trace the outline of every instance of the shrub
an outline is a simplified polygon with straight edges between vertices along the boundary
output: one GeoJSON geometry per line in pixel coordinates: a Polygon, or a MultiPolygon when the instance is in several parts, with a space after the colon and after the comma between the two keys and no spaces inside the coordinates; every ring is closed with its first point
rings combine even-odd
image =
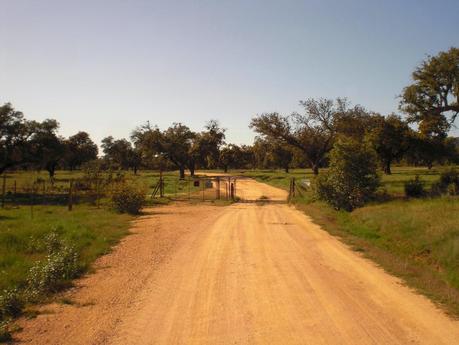
{"type": "Polygon", "coordinates": [[[4,290],[2,294],[0,294],[0,321],[13,317],[16,317],[20,315],[22,311],[23,305],[22,301],[18,292],[15,288],[12,290],[4,290]]]}
{"type": "Polygon", "coordinates": [[[440,182],[438,181],[439,182],[434,182],[431,186],[430,192],[430,196],[435,197],[441,196],[444,192],[444,190],[442,187],[440,182]]]}
{"type": "Polygon", "coordinates": [[[35,301],[47,293],[59,291],[70,279],[77,277],[80,272],[80,268],[78,260],[79,256],[75,248],[59,239],[55,233],[51,233],[45,240],[48,253],[44,260],[37,261],[35,265],[31,267],[27,280],[26,299],[30,301],[35,301]]]}
{"type": "Polygon", "coordinates": [[[441,173],[440,178],[440,183],[445,189],[445,191],[448,187],[448,186],[452,184],[455,185],[456,190],[459,190],[459,173],[456,169],[452,168],[450,169],[445,171],[441,173]]]}
{"type": "Polygon", "coordinates": [[[8,323],[6,322],[0,322],[0,343],[13,341],[12,340],[12,336],[11,333],[8,328],[8,323]]]}
{"type": "Polygon", "coordinates": [[[354,208],[362,206],[373,197],[379,185],[379,177],[377,174],[377,161],[375,152],[365,143],[360,143],[348,138],[340,138],[335,144],[330,154],[330,167],[328,171],[320,175],[316,178],[314,187],[315,195],[320,199],[325,201],[331,205],[336,209],[343,209],[351,212],[354,208]]]}
{"type": "Polygon", "coordinates": [[[452,168],[451,169],[444,171],[440,174],[440,178],[439,181],[432,184],[430,195],[434,196],[439,196],[443,194],[454,195],[459,195],[459,173],[456,169],[452,168]]]}
{"type": "Polygon", "coordinates": [[[418,175],[416,175],[414,179],[405,182],[404,186],[405,194],[408,198],[409,197],[419,198],[425,195],[424,184],[421,180],[420,180],[418,175]]]}
{"type": "Polygon", "coordinates": [[[112,196],[113,203],[116,210],[122,213],[138,214],[144,205],[145,203],[145,190],[137,185],[131,184],[124,184],[120,190],[112,196]]]}

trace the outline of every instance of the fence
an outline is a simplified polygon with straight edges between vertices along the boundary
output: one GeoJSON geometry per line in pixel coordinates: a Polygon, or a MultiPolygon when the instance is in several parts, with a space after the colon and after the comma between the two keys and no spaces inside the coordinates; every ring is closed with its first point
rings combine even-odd
{"type": "Polygon", "coordinates": [[[121,180],[112,179],[96,178],[89,179],[81,178],[54,181],[50,179],[43,179],[39,178],[34,180],[19,181],[5,174],[1,178],[1,207],[25,205],[67,205],[69,210],[72,210],[73,205],[85,202],[93,204],[99,207],[101,200],[119,192],[123,184],[121,180]]]}
{"type": "MultiPolygon", "coordinates": [[[[125,181],[121,179],[109,179],[101,177],[89,178],[75,178],[63,180],[54,180],[38,178],[18,181],[11,175],[4,174],[1,178],[1,207],[25,205],[66,205],[70,211],[79,203],[89,203],[99,207],[101,203],[120,191],[125,181]]],[[[148,187],[147,199],[155,199],[163,196],[173,200],[193,200],[197,201],[216,200],[234,200],[236,196],[236,178],[224,176],[200,177],[187,177],[186,179],[170,178],[165,179],[161,177],[153,179],[148,187]]]]}
{"type": "Polygon", "coordinates": [[[290,179],[289,188],[288,201],[290,202],[295,196],[304,197],[310,188],[311,184],[309,179],[303,179],[297,180],[296,178],[292,178],[290,179]]]}
{"type": "Polygon", "coordinates": [[[167,197],[173,200],[181,201],[190,200],[199,200],[203,201],[210,200],[234,200],[236,197],[237,178],[226,176],[216,176],[204,177],[200,176],[198,177],[189,177],[182,179],[167,180],[160,178],[154,187],[150,197],[157,198],[163,196],[167,197]]]}

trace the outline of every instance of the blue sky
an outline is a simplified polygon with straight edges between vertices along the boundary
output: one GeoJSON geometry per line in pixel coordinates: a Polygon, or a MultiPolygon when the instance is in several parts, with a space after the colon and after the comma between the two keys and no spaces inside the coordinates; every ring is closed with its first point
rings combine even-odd
{"type": "Polygon", "coordinates": [[[175,122],[183,122],[198,131],[208,119],[217,119],[227,130],[228,142],[251,143],[254,134],[248,127],[251,117],[258,113],[276,111],[287,113],[300,110],[298,101],[311,97],[348,97],[350,101],[385,114],[397,110],[397,96],[410,81],[411,72],[426,56],[459,44],[459,1],[390,0],[386,1],[359,0],[347,1],[267,1],[94,1],[0,0],[0,103],[10,102],[32,119],[56,118],[61,124],[61,134],[66,136],[85,129],[98,143],[104,136],[128,137],[132,129],[148,120],[164,128],[175,122]]]}

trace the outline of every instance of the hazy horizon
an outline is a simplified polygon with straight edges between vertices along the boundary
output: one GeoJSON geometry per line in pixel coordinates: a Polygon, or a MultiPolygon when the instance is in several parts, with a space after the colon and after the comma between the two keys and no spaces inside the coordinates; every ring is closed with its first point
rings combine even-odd
{"type": "MultiPolygon", "coordinates": [[[[398,112],[398,95],[410,82],[412,70],[429,54],[433,55],[452,46],[459,46],[459,2],[455,1],[340,1],[233,1],[212,2],[170,1],[166,2],[138,1],[127,2],[121,1],[1,1],[0,36],[3,46],[0,56],[0,104],[10,102],[30,119],[56,118],[61,125],[60,134],[68,137],[80,130],[87,131],[98,145],[103,137],[128,138],[132,130],[147,121],[164,128],[175,122],[182,122],[194,130],[200,130],[209,119],[217,119],[227,131],[227,142],[251,144],[254,134],[248,127],[251,117],[259,113],[276,111],[284,113],[301,110],[298,101],[311,97],[347,97],[351,102],[383,114],[398,112]]],[[[454,129],[450,134],[459,136],[459,129],[454,129]]]]}

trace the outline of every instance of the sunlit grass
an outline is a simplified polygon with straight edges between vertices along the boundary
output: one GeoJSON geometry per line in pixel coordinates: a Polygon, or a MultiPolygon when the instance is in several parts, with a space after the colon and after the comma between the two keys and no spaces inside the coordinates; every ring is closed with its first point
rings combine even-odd
{"type": "Polygon", "coordinates": [[[19,287],[23,285],[28,271],[35,261],[43,257],[45,252],[34,247],[33,243],[43,238],[52,231],[56,231],[66,240],[74,245],[81,255],[81,264],[86,268],[98,256],[107,252],[121,237],[127,233],[132,216],[116,213],[106,208],[97,209],[95,206],[79,205],[70,213],[65,206],[23,206],[7,209],[0,209],[0,291],[6,288],[19,287]]]}

